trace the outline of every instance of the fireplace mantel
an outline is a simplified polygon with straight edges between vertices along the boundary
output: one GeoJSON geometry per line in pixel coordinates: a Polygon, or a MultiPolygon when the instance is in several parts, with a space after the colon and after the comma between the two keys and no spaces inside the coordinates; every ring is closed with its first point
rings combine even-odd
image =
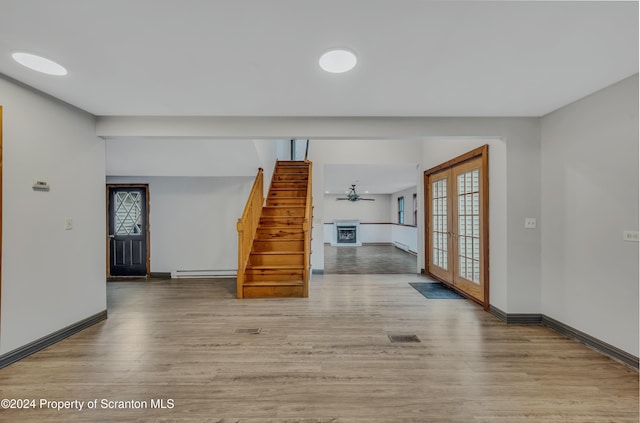
{"type": "Polygon", "coordinates": [[[333,220],[334,232],[334,237],[335,237],[331,243],[332,246],[362,246],[360,231],[360,220],[333,220]],[[340,242],[339,235],[342,227],[342,231],[355,228],[355,242],[350,240],[340,242]]]}

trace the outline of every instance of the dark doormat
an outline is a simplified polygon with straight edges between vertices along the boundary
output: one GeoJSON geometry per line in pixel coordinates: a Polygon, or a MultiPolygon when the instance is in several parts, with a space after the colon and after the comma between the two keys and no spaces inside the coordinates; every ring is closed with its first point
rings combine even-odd
{"type": "Polygon", "coordinates": [[[465,299],[455,291],[449,288],[445,284],[439,283],[408,283],[419,292],[426,298],[431,299],[465,299]]]}

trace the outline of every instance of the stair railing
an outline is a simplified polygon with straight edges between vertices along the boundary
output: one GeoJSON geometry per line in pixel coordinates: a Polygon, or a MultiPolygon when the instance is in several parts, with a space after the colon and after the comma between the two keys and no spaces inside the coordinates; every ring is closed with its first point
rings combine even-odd
{"type": "Polygon", "coordinates": [[[309,284],[311,269],[311,262],[310,258],[311,254],[312,228],[313,211],[312,200],[312,162],[305,160],[308,165],[308,172],[307,187],[305,209],[305,214],[303,223],[304,243],[304,261],[303,280],[304,284],[303,293],[303,297],[308,297],[309,293],[309,284]]]}
{"type": "Polygon", "coordinates": [[[247,201],[242,217],[238,219],[237,225],[238,237],[238,260],[237,283],[237,298],[243,298],[243,288],[245,277],[245,272],[260,218],[264,201],[264,182],[263,169],[259,168],[258,173],[255,180],[247,201]]]}

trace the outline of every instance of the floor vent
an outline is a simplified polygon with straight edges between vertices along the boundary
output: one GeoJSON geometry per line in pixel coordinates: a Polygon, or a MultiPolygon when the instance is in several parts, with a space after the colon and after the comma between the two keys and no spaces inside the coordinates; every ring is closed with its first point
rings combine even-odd
{"type": "Polygon", "coordinates": [[[419,338],[415,335],[389,335],[388,337],[392,343],[403,343],[416,342],[420,342],[419,338]]]}
{"type": "Polygon", "coordinates": [[[243,328],[241,329],[235,329],[234,333],[239,334],[258,334],[261,332],[261,328],[243,328]]]}

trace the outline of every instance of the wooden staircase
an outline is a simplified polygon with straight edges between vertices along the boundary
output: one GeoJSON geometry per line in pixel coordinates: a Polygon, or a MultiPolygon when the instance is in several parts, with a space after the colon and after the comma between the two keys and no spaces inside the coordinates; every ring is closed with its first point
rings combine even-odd
{"type": "MultiPolygon", "coordinates": [[[[237,294],[237,298],[262,297],[308,297],[308,287],[310,267],[311,219],[311,163],[307,161],[277,161],[273,176],[265,204],[262,208],[249,249],[247,239],[243,240],[247,251],[239,252],[239,264],[237,294]]],[[[240,250],[243,226],[241,218],[238,223],[239,245],[240,250]]],[[[248,238],[249,233],[243,235],[248,238]]]]}

